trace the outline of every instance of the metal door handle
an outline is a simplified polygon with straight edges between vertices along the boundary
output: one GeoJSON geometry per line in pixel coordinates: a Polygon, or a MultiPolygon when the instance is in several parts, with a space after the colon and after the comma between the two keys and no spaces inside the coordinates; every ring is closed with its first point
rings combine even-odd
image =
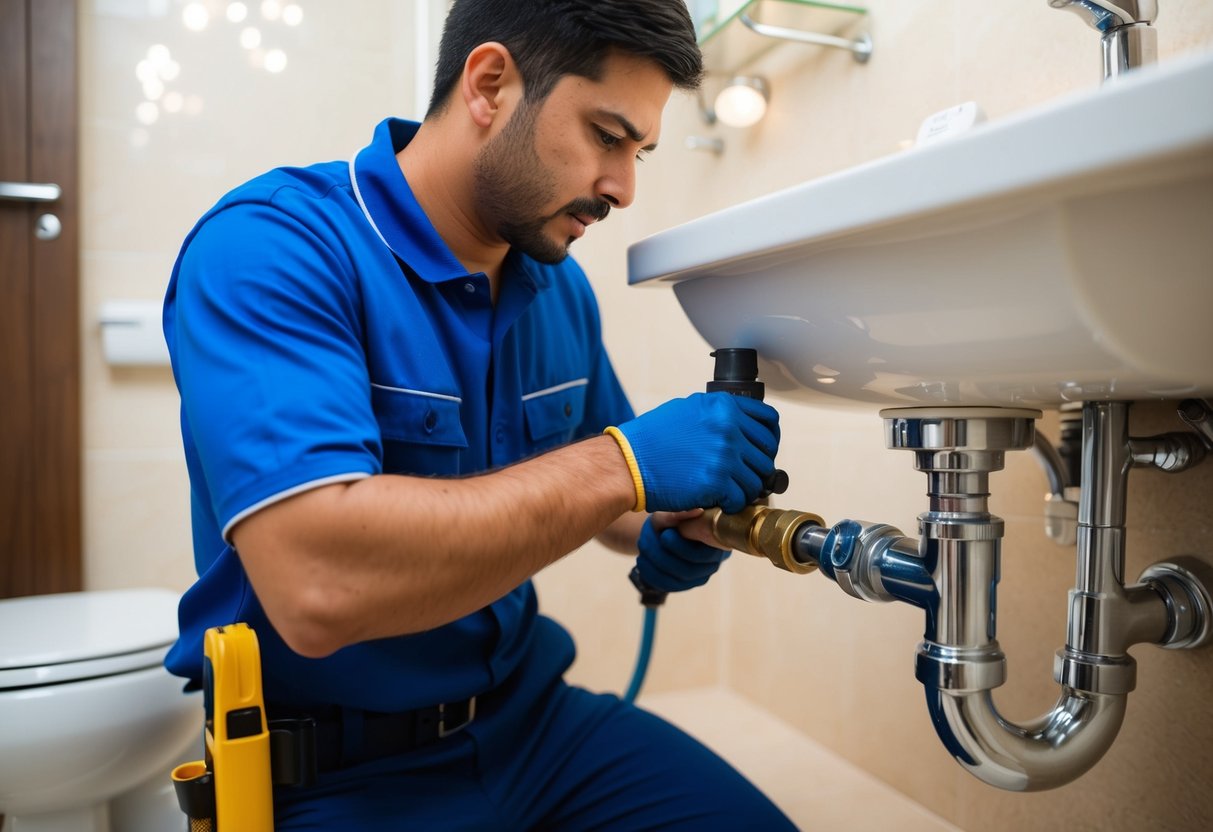
{"type": "Polygon", "coordinates": [[[43,202],[52,202],[59,199],[62,192],[60,186],[50,183],[0,182],[0,201],[43,202]]]}

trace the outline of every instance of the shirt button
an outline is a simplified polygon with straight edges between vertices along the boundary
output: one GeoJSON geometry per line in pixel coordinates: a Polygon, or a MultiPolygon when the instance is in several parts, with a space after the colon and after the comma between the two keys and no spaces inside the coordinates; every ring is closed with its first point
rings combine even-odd
{"type": "Polygon", "coordinates": [[[468,282],[463,285],[464,291],[470,294],[475,293],[476,289],[475,285],[471,282],[468,282]]]}
{"type": "Polygon", "coordinates": [[[504,443],[506,435],[505,429],[501,426],[497,426],[495,430],[495,441],[499,444],[504,443]]]}
{"type": "Polygon", "coordinates": [[[566,418],[571,417],[573,410],[571,404],[566,402],[564,406],[564,410],[563,411],[566,418]]]}
{"type": "Polygon", "coordinates": [[[438,417],[432,409],[427,411],[426,415],[425,415],[423,424],[424,428],[427,433],[432,433],[432,432],[436,426],[438,417]]]}

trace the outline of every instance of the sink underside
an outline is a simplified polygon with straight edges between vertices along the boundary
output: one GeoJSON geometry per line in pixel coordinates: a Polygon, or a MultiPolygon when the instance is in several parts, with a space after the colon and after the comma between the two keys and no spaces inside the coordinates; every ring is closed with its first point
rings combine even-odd
{"type": "Polygon", "coordinates": [[[1203,98],[1205,113],[1213,113],[1213,59],[1120,88],[1102,89],[1043,112],[900,155],[730,209],[643,240],[628,251],[631,282],[672,283],[685,312],[710,345],[754,347],[761,355],[763,380],[773,389],[817,403],[1050,405],[1077,400],[1168,398],[1213,394],[1213,116],[1189,113],[1203,98]]]}

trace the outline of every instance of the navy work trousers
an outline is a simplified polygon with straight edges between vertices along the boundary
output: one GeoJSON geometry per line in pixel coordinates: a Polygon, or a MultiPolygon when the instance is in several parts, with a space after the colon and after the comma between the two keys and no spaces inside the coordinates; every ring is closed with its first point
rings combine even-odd
{"type": "Polygon", "coordinates": [[[477,719],[465,729],[428,747],[321,775],[319,785],[305,790],[275,789],[276,830],[356,830],[360,832],[509,832],[529,830],[616,830],[623,832],[650,830],[794,832],[795,826],[755,787],[710,750],[665,721],[608,694],[595,694],[566,684],[561,677],[568,659],[552,668],[552,641],[541,636],[528,657],[499,693],[478,706],[477,719]]]}

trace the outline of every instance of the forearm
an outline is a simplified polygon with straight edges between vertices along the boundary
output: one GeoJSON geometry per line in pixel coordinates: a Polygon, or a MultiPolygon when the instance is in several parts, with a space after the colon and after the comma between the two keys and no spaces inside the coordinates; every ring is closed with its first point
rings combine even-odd
{"type": "Polygon", "coordinates": [[[433,629],[495,601],[545,566],[597,535],[635,504],[635,490],[618,448],[610,437],[596,437],[493,473],[462,479],[434,479],[386,475],[315,489],[259,511],[236,526],[231,537],[271,622],[291,647],[303,655],[321,656],[354,642],[433,629]]]}

